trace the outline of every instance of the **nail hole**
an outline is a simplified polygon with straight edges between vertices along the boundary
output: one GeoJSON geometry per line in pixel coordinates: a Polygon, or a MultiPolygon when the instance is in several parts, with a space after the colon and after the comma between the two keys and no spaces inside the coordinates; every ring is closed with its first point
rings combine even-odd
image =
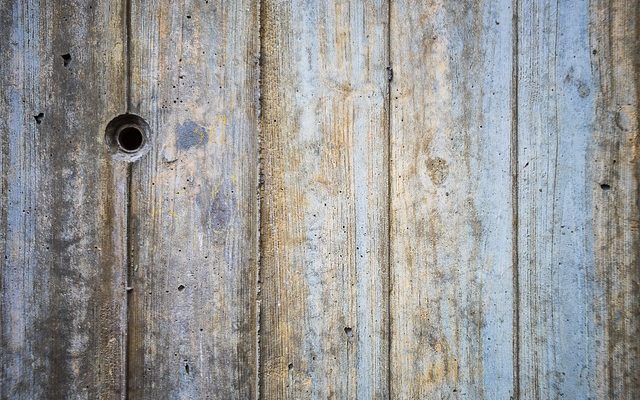
{"type": "Polygon", "coordinates": [[[63,64],[66,68],[68,66],[71,61],[71,55],[68,53],[61,55],[61,56],[63,60],[63,64]]]}
{"type": "Polygon", "coordinates": [[[150,149],[150,129],[145,120],[138,116],[133,114],[123,114],[116,117],[108,123],[105,132],[105,141],[113,157],[116,159],[127,161],[135,161],[144,155],[150,149]]]}
{"type": "Polygon", "coordinates": [[[606,191],[610,189],[610,185],[605,183],[601,184],[600,185],[601,189],[606,191]]]}
{"type": "Polygon", "coordinates": [[[351,327],[345,327],[344,330],[345,334],[350,338],[353,337],[353,332],[351,327]]]}
{"type": "Polygon", "coordinates": [[[39,113],[39,114],[34,116],[34,118],[37,124],[41,124],[42,121],[44,117],[44,113],[39,113]]]}

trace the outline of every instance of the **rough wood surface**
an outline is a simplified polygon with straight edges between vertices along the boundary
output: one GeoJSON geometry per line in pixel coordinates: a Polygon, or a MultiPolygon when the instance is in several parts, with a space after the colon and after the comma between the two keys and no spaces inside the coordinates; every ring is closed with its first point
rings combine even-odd
{"type": "Polygon", "coordinates": [[[261,194],[261,307],[260,334],[261,394],[263,398],[337,398],[384,398],[388,390],[387,279],[387,20],[388,5],[382,1],[347,2],[343,1],[316,2],[308,1],[281,2],[268,0],[262,3],[262,134],[261,147],[263,179],[261,194]]]}
{"type": "Polygon", "coordinates": [[[638,186],[638,5],[624,1],[585,1],[563,2],[522,0],[519,7],[518,52],[519,77],[518,98],[519,249],[520,313],[520,393],[522,398],[637,398],[639,387],[638,274],[638,220],[640,216],[638,186]]]}
{"type": "Polygon", "coordinates": [[[68,2],[56,1],[4,1],[0,7],[0,83],[0,150],[1,166],[0,217],[2,249],[1,290],[0,399],[89,398],[115,399],[123,393],[123,355],[125,243],[126,167],[112,161],[103,143],[104,128],[109,119],[124,111],[124,11],[119,2],[107,1],[68,2]]]}
{"type": "Polygon", "coordinates": [[[391,89],[391,191],[391,299],[391,397],[403,399],[467,398],[508,399],[513,393],[512,332],[513,295],[512,282],[512,188],[510,168],[512,37],[510,1],[482,2],[440,1],[431,2],[395,1],[391,5],[391,59],[393,70],[391,89]]]}
{"type": "Polygon", "coordinates": [[[248,399],[256,396],[256,316],[257,216],[258,64],[259,58],[258,3],[251,0],[241,2],[203,1],[172,2],[163,0],[131,3],[131,111],[149,120],[153,134],[153,147],[149,154],[132,168],[131,230],[132,240],[129,315],[129,396],[134,399],[185,398],[248,399]]]}
{"type": "Polygon", "coordinates": [[[263,399],[463,399],[634,399],[640,397],[640,162],[639,158],[640,6],[629,0],[501,0],[495,1],[327,0],[184,0],[120,0],[116,1],[8,0],[0,3],[0,264],[0,398],[263,399]],[[134,164],[113,160],[103,137],[108,120],[126,111],[143,116],[151,126],[151,150],[134,164]]]}

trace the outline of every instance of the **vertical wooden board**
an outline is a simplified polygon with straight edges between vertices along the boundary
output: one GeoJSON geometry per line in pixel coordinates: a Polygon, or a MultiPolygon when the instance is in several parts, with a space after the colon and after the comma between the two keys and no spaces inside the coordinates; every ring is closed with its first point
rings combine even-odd
{"type": "Polygon", "coordinates": [[[263,185],[261,191],[261,308],[260,331],[261,393],[262,398],[385,398],[388,390],[387,271],[387,170],[387,39],[388,5],[383,1],[283,2],[268,0],[262,3],[262,127],[261,152],[263,185]]]}
{"type": "Polygon", "coordinates": [[[256,397],[256,315],[257,213],[259,9],[256,1],[194,1],[176,2],[160,0],[131,3],[131,111],[147,119],[151,126],[153,139],[152,150],[132,168],[131,231],[131,248],[129,320],[129,394],[131,398],[196,398],[243,399],[256,397]]]}
{"type": "Polygon", "coordinates": [[[1,198],[0,219],[2,248],[1,309],[0,397],[15,399],[60,398],[116,398],[123,393],[123,349],[125,245],[126,167],[113,161],[105,148],[103,137],[106,123],[124,109],[124,11],[119,1],[68,2],[64,1],[4,1],[0,7],[0,52],[3,60],[0,66],[2,92],[0,96],[1,198]]]}
{"type": "Polygon", "coordinates": [[[586,1],[571,2],[521,1],[519,5],[518,52],[518,173],[520,316],[520,389],[522,398],[549,398],[563,396],[579,398],[635,398],[639,389],[638,370],[638,157],[637,89],[638,69],[638,7],[626,1],[600,2],[586,1]]]}
{"type": "Polygon", "coordinates": [[[640,397],[640,137],[640,5],[635,1],[592,1],[589,20],[592,66],[598,77],[598,88],[589,167],[591,178],[588,183],[592,198],[595,278],[598,285],[597,296],[592,299],[598,331],[596,335],[596,370],[597,397],[630,399],[640,397]]]}
{"type": "Polygon", "coordinates": [[[512,198],[511,165],[512,83],[512,13],[510,1],[461,2],[457,1],[416,2],[399,0],[391,3],[390,45],[393,76],[391,87],[391,217],[391,305],[391,397],[403,399],[447,398],[506,399],[513,394],[513,339],[512,198]]]}
{"type": "Polygon", "coordinates": [[[561,394],[587,398],[594,397],[595,347],[595,325],[592,299],[596,294],[594,285],[592,256],[593,234],[591,215],[591,186],[587,174],[588,156],[593,120],[595,88],[590,61],[591,53],[588,34],[588,1],[565,3],[523,0],[519,2],[518,53],[518,174],[520,313],[520,390],[523,398],[552,398],[561,394]]]}

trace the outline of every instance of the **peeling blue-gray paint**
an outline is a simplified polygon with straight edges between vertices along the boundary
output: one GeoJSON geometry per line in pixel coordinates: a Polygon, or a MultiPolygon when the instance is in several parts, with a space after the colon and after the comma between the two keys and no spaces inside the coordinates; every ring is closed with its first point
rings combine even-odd
{"type": "Polygon", "coordinates": [[[180,150],[188,150],[194,147],[200,147],[205,145],[208,141],[208,132],[204,127],[192,121],[187,121],[177,127],[176,148],[180,150]]]}

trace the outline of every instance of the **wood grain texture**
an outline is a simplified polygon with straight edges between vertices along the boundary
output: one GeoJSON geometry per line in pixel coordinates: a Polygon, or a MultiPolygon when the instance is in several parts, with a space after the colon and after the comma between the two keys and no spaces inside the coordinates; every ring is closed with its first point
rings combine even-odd
{"type": "Polygon", "coordinates": [[[125,244],[126,170],[123,165],[112,163],[103,141],[104,129],[108,120],[124,110],[124,54],[123,9],[120,2],[106,1],[67,2],[63,1],[4,1],[0,7],[0,79],[2,90],[0,98],[0,162],[1,168],[0,217],[2,253],[0,316],[1,320],[0,399],[88,398],[114,399],[123,394],[123,352],[125,244]]]}
{"type": "Polygon", "coordinates": [[[595,111],[590,163],[591,179],[587,181],[592,197],[595,278],[600,288],[591,302],[596,310],[595,317],[600,333],[596,334],[597,368],[595,375],[598,397],[629,399],[640,398],[640,159],[640,5],[633,1],[614,0],[590,2],[589,24],[590,40],[592,47],[592,70],[597,71],[598,90],[595,111]]]}
{"type": "Polygon", "coordinates": [[[0,3],[0,273],[0,398],[262,399],[635,399],[640,397],[640,212],[640,6],[633,0],[429,0],[235,0],[120,0],[116,1],[8,0],[0,3]],[[126,111],[142,116],[151,126],[150,152],[133,164],[112,160],[103,137],[108,120],[126,111]]]}
{"type": "Polygon", "coordinates": [[[194,1],[176,2],[160,0],[131,3],[131,111],[149,120],[153,135],[153,148],[132,170],[131,226],[132,248],[130,276],[129,329],[129,396],[133,399],[169,398],[218,399],[244,399],[256,397],[256,318],[258,110],[259,10],[257,1],[194,1]]]}
{"type": "Polygon", "coordinates": [[[399,0],[391,4],[391,59],[394,75],[391,87],[391,239],[391,398],[406,399],[448,398],[507,399],[513,394],[512,329],[513,301],[511,253],[512,249],[512,186],[510,169],[511,137],[512,13],[510,1],[481,2],[436,1],[419,3],[399,0]]]}
{"type": "Polygon", "coordinates": [[[638,6],[626,1],[589,1],[559,2],[522,0],[519,7],[520,25],[518,31],[518,129],[519,219],[520,333],[521,397],[535,399],[567,397],[637,399],[639,389],[638,274],[638,219],[639,215],[638,182],[638,6]]]}
{"type": "Polygon", "coordinates": [[[261,148],[263,179],[261,194],[261,306],[260,333],[261,395],[264,399],[303,398],[325,399],[384,398],[388,392],[387,279],[387,87],[387,4],[382,1],[331,1],[327,2],[305,1],[284,2],[268,0],[262,3],[262,133],[261,148]]]}

